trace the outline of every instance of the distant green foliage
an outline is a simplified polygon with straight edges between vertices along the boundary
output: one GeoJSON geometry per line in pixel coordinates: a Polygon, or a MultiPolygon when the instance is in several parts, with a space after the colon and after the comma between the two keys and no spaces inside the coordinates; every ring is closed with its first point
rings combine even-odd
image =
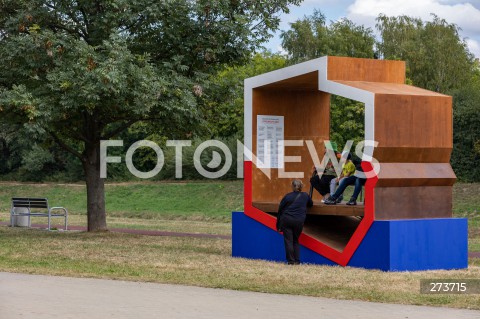
{"type": "MultiPolygon", "coordinates": [[[[196,170],[194,163],[194,153],[198,146],[206,140],[204,139],[196,139],[192,141],[192,146],[184,148],[183,157],[183,179],[191,180],[206,179],[196,170]]],[[[200,160],[203,168],[211,172],[219,171],[225,163],[225,155],[221,150],[216,147],[209,147],[201,155],[200,160]],[[213,152],[217,152],[221,157],[221,163],[219,167],[214,169],[209,169],[208,165],[213,159],[213,152]]],[[[216,138],[218,139],[215,139],[225,144],[229,149],[232,156],[232,163],[228,172],[219,179],[230,179],[232,180],[237,178],[237,140],[235,137],[231,137],[227,139],[216,138]]],[[[175,151],[173,147],[165,147],[165,166],[157,177],[156,179],[159,180],[169,179],[171,180],[175,179],[175,151]]],[[[243,156],[242,158],[241,165],[243,165],[243,156]]]]}
{"type": "Polygon", "coordinates": [[[4,124],[0,124],[0,175],[6,174],[18,168],[21,164],[21,153],[24,148],[29,148],[25,146],[27,145],[22,145],[21,141],[16,133],[17,132],[13,126],[9,126],[4,124]]]}
{"type": "MultiPolygon", "coordinates": [[[[108,156],[122,156],[122,163],[110,163],[107,167],[108,172],[107,181],[128,181],[137,179],[127,168],[125,162],[125,155],[128,149],[134,141],[129,142],[125,141],[124,147],[112,147],[108,149],[108,156]]],[[[206,178],[198,172],[194,164],[194,155],[195,151],[200,144],[207,140],[197,138],[192,141],[192,145],[183,147],[182,152],[182,180],[201,180],[206,178]]],[[[166,140],[163,141],[156,141],[162,150],[164,157],[164,165],[160,173],[149,180],[176,180],[176,159],[175,148],[170,146],[166,146],[166,140]]],[[[225,155],[222,150],[216,147],[207,147],[201,155],[200,160],[203,168],[208,171],[213,172],[219,171],[225,163],[225,155]],[[221,158],[221,165],[215,169],[211,169],[207,166],[213,159],[213,152],[217,152],[221,158]]],[[[139,171],[148,172],[155,168],[157,161],[157,154],[150,148],[142,147],[135,152],[133,158],[133,164],[139,171]]],[[[227,173],[218,179],[223,179],[232,180],[237,179],[237,140],[234,136],[229,138],[216,138],[215,140],[219,141],[225,144],[228,148],[232,157],[232,163],[227,173]]],[[[241,163],[243,166],[243,157],[241,157],[241,163]]],[[[149,139],[154,140],[151,135],[149,139]]]]}
{"type": "Polygon", "coordinates": [[[451,163],[456,174],[459,179],[467,182],[480,181],[480,166],[474,163],[479,163],[480,155],[475,149],[480,140],[480,70],[478,62],[474,62],[473,55],[469,52],[465,40],[460,38],[458,26],[452,24],[434,15],[432,22],[427,22],[406,16],[392,17],[381,15],[377,19],[377,28],[380,32],[381,40],[377,45],[379,51],[379,55],[386,59],[396,59],[405,60],[407,64],[407,75],[413,85],[453,96],[454,114],[453,124],[454,128],[454,142],[451,163]]]}
{"type": "Polygon", "coordinates": [[[448,94],[454,90],[460,88],[470,81],[472,74],[473,56],[468,50],[466,42],[459,35],[459,27],[433,15],[433,20],[424,22],[420,19],[406,16],[390,17],[381,14],[377,19],[377,28],[380,33],[381,39],[377,44],[378,52],[381,57],[387,59],[397,59],[407,61],[407,77],[412,80],[413,85],[437,92],[448,94]]]}
{"type": "MultiPolygon", "coordinates": [[[[356,57],[363,58],[374,58],[374,45],[375,41],[372,30],[363,26],[358,26],[348,19],[344,19],[328,24],[324,15],[316,9],[311,16],[307,16],[291,24],[291,29],[281,33],[283,48],[287,51],[288,63],[292,64],[327,55],[356,57]]],[[[330,139],[338,144],[341,150],[347,141],[352,139],[356,142],[364,139],[364,115],[365,107],[362,103],[339,96],[332,95],[331,102],[330,139]]]]}
{"type": "Polygon", "coordinates": [[[290,24],[290,30],[283,31],[281,35],[282,41],[282,46],[288,53],[289,63],[292,64],[327,55],[346,56],[364,58],[374,58],[374,45],[375,41],[372,29],[357,25],[345,18],[327,25],[325,15],[316,9],[313,14],[290,24]]]}
{"type": "Polygon", "coordinates": [[[201,105],[207,124],[208,131],[206,133],[207,136],[217,136],[224,137],[239,136],[243,141],[243,129],[244,125],[243,118],[244,101],[243,97],[244,93],[244,79],[268,72],[285,67],[286,63],[286,59],[280,55],[268,53],[257,53],[249,63],[242,66],[228,67],[211,76],[210,84],[206,89],[202,98],[201,105]]]}
{"type": "Polygon", "coordinates": [[[474,145],[475,152],[478,154],[476,155],[480,155],[480,139],[476,141],[474,145]]]}
{"type": "Polygon", "coordinates": [[[330,140],[336,142],[339,147],[339,151],[342,151],[344,146],[348,140],[353,140],[355,144],[364,139],[365,133],[364,120],[365,107],[363,103],[345,98],[340,96],[331,96],[331,117],[330,140]]]}
{"type": "Polygon", "coordinates": [[[42,138],[31,134],[29,130],[20,125],[0,125],[0,179],[6,180],[29,181],[43,181],[47,180],[76,181],[82,179],[81,166],[73,156],[64,152],[52,142],[47,142],[42,138]]]}
{"type": "Polygon", "coordinates": [[[476,181],[480,181],[480,166],[477,164],[480,163],[480,66],[476,61],[475,72],[470,82],[466,83],[463,87],[453,92],[454,106],[454,147],[452,157],[452,165],[458,177],[462,180],[470,182],[476,181]]]}
{"type": "MultiPolygon", "coordinates": [[[[459,37],[459,27],[433,15],[432,22],[406,16],[390,17],[383,15],[378,16],[376,26],[381,38],[375,41],[371,30],[354,24],[348,20],[342,20],[328,24],[324,15],[318,10],[311,15],[292,23],[290,29],[282,33],[283,46],[288,54],[289,63],[295,63],[326,55],[375,58],[407,61],[407,83],[430,90],[454,96],[454,147],[452,157],[452,165],[458,177],[465,181],[480,181],[480,168],[478,164],[480,159],[480,67],[469,51],[465,40],[459,37]]],[[[336,96],[332,96],[331,105],[331,139],[342,145],[349,139],[360,140],[364,138],[364,106],[360,103],[336,96]]]]}

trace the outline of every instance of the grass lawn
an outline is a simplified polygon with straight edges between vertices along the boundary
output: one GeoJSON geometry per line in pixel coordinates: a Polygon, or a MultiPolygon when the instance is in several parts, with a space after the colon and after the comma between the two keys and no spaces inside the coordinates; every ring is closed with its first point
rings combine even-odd
{"type": "MultiPolygon", "coordinates": [[[[109,227],[120,228],[154,229],[165,231],[199,232],[225,234],[230,232],[230,226],[223,224],[230,222],[232,211],[243,211],[243,181],[212,181],[211,182],[135,183],[106,184],[106,205],[109,227]],[[188,221],[181,224],[181,220],[188,221]]],[[[86,193],[84,184],[40,184],[0,183],[0,221],[7,221],[11,197],[47,197],[51,204],[67,207],[71,216],[70,225],[86,225],[86,193]]],[[[467,217],[469,221],[469,251],[480,251],[480,184],[468,184],[458,183],[453,187],[454,202],[453,209],[455,217],[467,217]]],[[[45,223],[44,218],[33,221],[40,223],[45,223]]],[[[346,192],[352,192],[351,186],[346,192]]]]}
{"type": "MultiPolygon", "coordinates": [[[[277,293],[283,293],[382,302],[480,309],[480,295],[428,295],[419,293],[419,279],[449,279],[480,278],[480,259],[471,259],[468,270],[389,273],[345,267],[302,265],[298,267],[288,267],[280,263],[231,258],[231,241],[222,239],[164,237],[153,237],[114,233],[48,232],[40,230],[11,228],[2,226],[0,230],[0,271],[18,272],[67,276],[104,278],[193,285],[221,288],[277,293]]],[[[108,224],[110,228],[136,228],[183,232],[221,234],[230,234],[230,212],[242,209],[243,194],[241,181],[227,182],[210,182],[166,183],[133,183],[108,185],[106,189],[108,224]]],[[[0,183],[0,220],[7,220],[11,196],[29,196],[48,197],[53,205],[64,205],[70,209],[70,225],[85,225],[85,187],[81,185],[30,184],[0,183]]],[[[454,189],[454,216],[469,218],[469,250],[480,251],[480,184],[457,184],[454,189]]],[[[33,222],[47,223],[44,217],[33,222]]]]}
{"type": "Polygon", "coordinates": [[[480,278],[480,259],[473,259],[468,270],[390,273],[346,267],[304,265],[293,267],[279,263],[235,258],[231,258],[231,241],[222,239],[210,239],[142,236],[116,233],[53,232],[31,229],[13,229],[2,226],[0,230],[0,271],[80,277],[102,278],[164,283],[183,284],[229,289],[292,294],[393,303],[456,307],[463,308],[480,309],[480,295],[428,295],[419,293],[420,278],[448,279],[480,278]]]}
{"type": "Polygon", "coordinates": [[[454,199],[454,217],[463,217],[468,218],[469,234],[469,250],[480,252],[480,183],[472,184],[466,184],[459,183],[455,184],[453,193],[454,199]]]}
{"type": "MultiPolygon", "coordinates": [[[[107,214],[112,217],[133,217],[145,219],[160,218],[164,219],[217,220],[230,221],[232,211],[243,210],[243,181],[213,181],[206,182],[151,183],[147,182],[137,183],[106,184],[106,206],[107,214]]],[[[0,212],[8,212],[11,204],[11,197],[47,197],[51,205],[67,207],[70,214],[79,214],[86,215],[86,187],[82,184],[34,184],[0,183],[0,212]]]]}

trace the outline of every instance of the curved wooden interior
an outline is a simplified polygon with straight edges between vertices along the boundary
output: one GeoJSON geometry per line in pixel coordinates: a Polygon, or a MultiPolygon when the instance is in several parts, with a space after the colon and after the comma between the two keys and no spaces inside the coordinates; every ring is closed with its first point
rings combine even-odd
{"type": "Polygon", "coordinates": [[[331,215],[316,215],[308,214],[303,229],[303,233],[325,244],[339,252],[344,250],[363,217],[331,215]]]}
{"type": "MultiPolygon", "coordinates": [[[[452,117],[452,97],[425,90],[405,84],[405,63],[401,61],[388,61],[335,57],[328,57],[327,72],[327,79],[339,84],[374,94],[373,130],[375,139],[378,143],[373,155],[381,164],[377,183],[374,189],[374,219],[379,220],[434,218],[452,217],[452,187],[456,179],[455,175],[450,165],[450,157],[453,145],[452,117]]],[[[329,139],[330,123],[330,94],[318,89],[318,72],[311,72],[303,75],[253,88],[253,152],[256,153],[257,115],[284,115],[285,139],[293,139],[314,140],[318,156],[322,159],[324,150],[323,141],[329,139]]],[[[282,197],[290,191],[290,178],[278,179],[278,169],[272,169],[272,179],[267,177],[253,164],[252,181],[252,205],[265,212],[275,212],[282,197]]],[[[308,189],[312,162],[305,143],[302,147],[288,147],[285,151],[285,156],[302,156],[302,163],[285,163],[285,171],[290,172],[304,172],[304,188],[308,189]]],[[[363,205],[353,208],[342,205],[328,206],[316,202],[314,207],[309,211],[309,215],[363,216],[363,205]]],[[[317,227],[312,224],[306,231],[320,234],[317,227]]],[[[321,196],[316,192],[317,200],[321,196]]]]}
{"type": "Polygon", "coordinates": [[[343,251],[361,221],[361,217],[347,216],[317,215],[308,215],[302,232],[319,241],[340,252],[343,251]]]}
{"type": "MultiPolygon", "coordinates": [[[[364,209],[363,202],[358,202],[356,206],[349,206],[344,203],[339,204],[330,206],[324,204],[317,200],[314,200],[314,206],[308,209],[308,215],[320,215],[343,216],[364,216],[364,209]]],[[[253,202],[253,206],[263,211],[268,213],[277,214],[278,210],[279,202],[277,201],[272,201],[270,202],[264,201],[253,202]]],[[[322,196],[317,193],[313,195],[314,199],[322,196]]]]}
{"type": "MultiPolygon", "coordinates": [[[[257,115],[271,115],[284,116],[284,139],[289,140],[313,140],[317,151],[322,158],[324,150],[323,141],[329,138],[329,119],[330,95],[317,90],[302,89],[292,83],[293,89],[279,85],[269,86],[253,89],[253,152],[256,153],[257,143],[256,137],[257,133],[257,115]]],[[[278,204],[281,199],[286,193],[291,191],[291,178],[279,178],[279,169],[271,169],[271,179],[253,164],[252,198],[253,202],[273,202],[278,204]]],[[[303,172],[304,176],[302,180],[306,188],[308,188],[311,169],[313,165],[309,151],[305,143],[300,147],[286,147],[284,156],[301,156],[302,162],[285,163],[285,172],[303,172]]],[[[304,82],[294,78],[294,83],[302,86],[304,82]]],[[[311,79],[311,75],[306,74],[306,79],[311,79]]],[[[315,87],[318,87],[318,79],[315,87]]]]}

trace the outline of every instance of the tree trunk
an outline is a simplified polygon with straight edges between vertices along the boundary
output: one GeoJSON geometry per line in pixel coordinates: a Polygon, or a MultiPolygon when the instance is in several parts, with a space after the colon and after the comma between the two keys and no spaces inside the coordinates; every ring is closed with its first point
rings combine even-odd
{"type": "Polygon", "coordinates": [[[83,162],[83,166],[85,174],[87,191],[87,204],[88,226],[88,231],[106,231],[107,229],[105,203],[104,180],[100,176],[100,172],[99,147],[89,147],[87,146],[84,153],[86,156],[86,161],[83,162]]]}

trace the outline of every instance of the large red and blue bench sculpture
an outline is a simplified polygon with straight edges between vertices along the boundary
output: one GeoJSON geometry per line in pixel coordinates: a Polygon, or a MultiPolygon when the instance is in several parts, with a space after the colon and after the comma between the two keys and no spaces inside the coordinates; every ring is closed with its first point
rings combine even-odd
{"type": "Polygon", "coordinates": [[[340,204],[332,207],[321,204],[319,194],[314,196],[314,207],[310,209],[300,242],[302,246],[302,262],[310,263],[361,267],[389,271],[405,271],[435,269],[459,269],[468,267],[467,232],[467,219],[452,218],[452,187],[456,179],[450,164],[452,145],[452,97],[405,84],[405,63],[401,61],[389,61],[334,57],[323,57],[245,80],[245,147],[256,155],[257,140],[266,138],[259,131],[259,121],[269,116],[282,120],[278,127],[284,140],[314,141],[284,147],[283,157],[296,156],[298,161],[285,162],[284,167],[275,162],[268,177],[253,157],[246,156],[244,164],[244,212],[233,212],[232,256],[284,262],[285,258],[282,236],[275,229],[277,207],[282,196],[289,191],[291,178],[279,178],[283,172],[302,172],[304,185],[308,185],[309,173],[314,163],[311,154],[313,144],[321,160],[324,152],[323,140],[330,140],[330,95],[334,94],[365,103],[365,139],[378,142],[367,154],[362,165],[367,172],[372,168],[372,159],[377,159],[380,167],[378,174],[371,174],[365,185],[364,203],[353,207],[340,204]]]}

